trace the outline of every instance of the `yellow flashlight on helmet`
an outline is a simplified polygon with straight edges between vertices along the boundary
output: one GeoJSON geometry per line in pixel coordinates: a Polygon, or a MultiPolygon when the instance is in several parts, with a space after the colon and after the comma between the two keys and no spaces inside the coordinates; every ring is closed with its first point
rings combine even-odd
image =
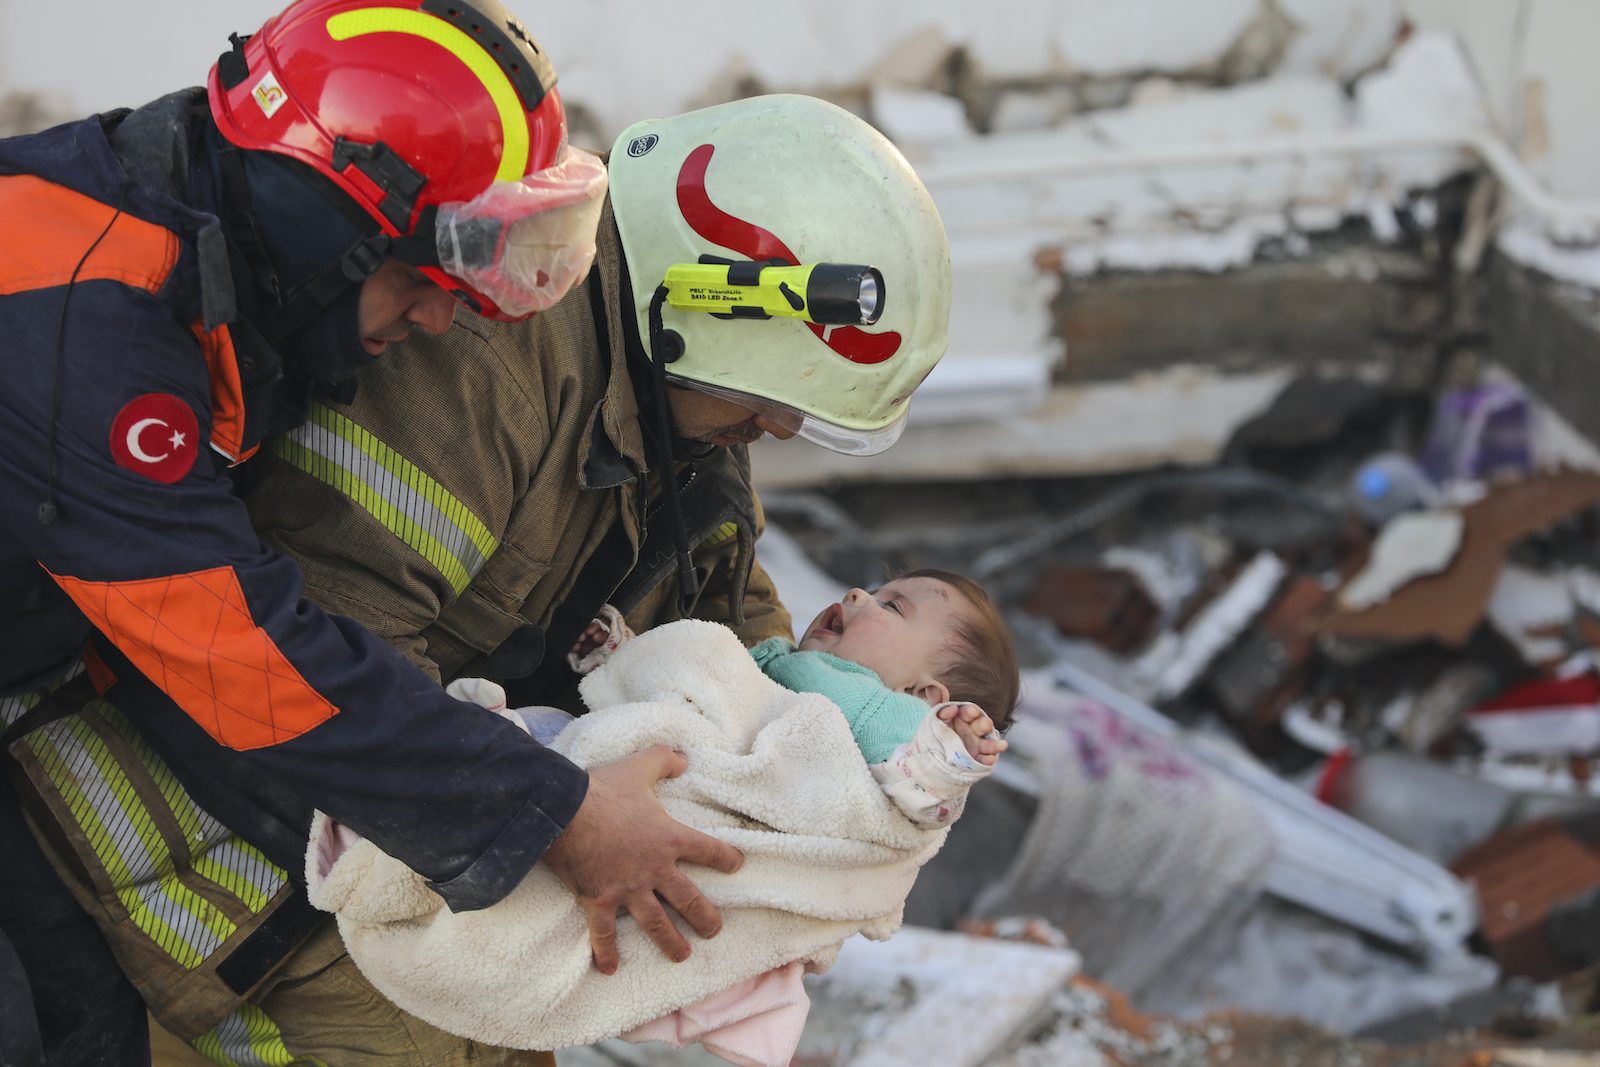
{"type": "Polygon", "coordinates": [[[664,278],[668,305],[677,310],[706,312],[717,317],[765,319],[775,316],[799,319],[821,325],[872,325],[881,318],[886,294],[882,273],[873,266],[826,263],[792,265],[782,260],[756,261],[732,261],[704,254],[696,264],[679,263],[669,267],[664,278]]]}

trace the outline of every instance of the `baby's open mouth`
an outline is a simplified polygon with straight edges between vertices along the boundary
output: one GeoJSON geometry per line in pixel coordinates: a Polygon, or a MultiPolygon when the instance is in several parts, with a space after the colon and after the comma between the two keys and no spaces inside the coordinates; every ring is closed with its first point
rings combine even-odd
{"type": "Polygon", "coordinates": [[[842,632],[843,613],[841,604],[836,603],[829,606],[822,615],[817,626],[813,629],[812,633],[839,636],[842,632]]]}

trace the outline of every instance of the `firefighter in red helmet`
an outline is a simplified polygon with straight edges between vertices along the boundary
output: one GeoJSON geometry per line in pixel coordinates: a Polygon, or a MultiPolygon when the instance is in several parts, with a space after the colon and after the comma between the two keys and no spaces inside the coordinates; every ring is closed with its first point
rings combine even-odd
{"type": "MultiPolygon", "coordinates": [[[[0,209],[10,252],[0,267],[0,331],[7,339],[7,388],[0,393],[0,718],[6,750],[75,795],[85,841],[112,876],[72,896],[29,831],[15,791],[0,784],[0,1059],[7,1063],[146,1063],[145,1003],[168,987],[131,989],[83,910],[95,897],[174,966],[165,982],[215,1018],[238,1018],[259,978],[250,962],[304,936],[316,918],[297,896],[294,860],[253,849],[251,818],[295,825],[319,808],[427,876],[450,907],[470,910],[499,900],[545,852],[578,892],[626,906],[676,954],[684,950],[657,893],[704,936],[716,932],[717,915],[676,867],[678,858],[731,871],[739,854],[670,820],[654,800],[653,780],[677,768],[671,752],[651,752],[586,774],[503,720],[452,699],[383,640],[302,600],[298,568],[257,540],[234,490],[260,440],[303,424],[312,395],[350,398],[357,370],[414,327],[442,333],[457,302],[493,318],[523,318],[551,305],[588,270],[606,179],[599,161],[569,147],[553,69],[531,34],[495,0],[301,0],[221,57],[206,87],[0,143],[0,209]],[[147,820],[164,787],[131,788],[115,766],[139,762],[138,734],[216,819],[175,811],[147,820]],[[281,804],[240,813],[204,789],[218,770],[232,782],[260,782],[281,804]]],[[[393,483],[427,505],[427,490],[396,465],[393,483]]]]}

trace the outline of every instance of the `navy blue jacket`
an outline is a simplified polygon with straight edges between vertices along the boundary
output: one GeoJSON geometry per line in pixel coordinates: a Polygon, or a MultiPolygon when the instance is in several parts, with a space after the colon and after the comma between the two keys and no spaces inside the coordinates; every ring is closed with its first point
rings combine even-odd
{"type": "Polygon", "coordinates": [[[202,806],[288,869],[298,873],[311,807],[320,808],[426,876],[455,910],[485,907],[509,892],[566,826],[586,794],[587,775],[502,719],[451,698],[383,641],[347,619],[328,616],[301,597],[302,579],[294,562],[260,544],[232,487],[227,467],[252,452],[265,428],[283,427],[284,377],[278,355],[233,311],[232,276],[200,154],[183,201],[130,177],[106,138],[115,116],[0,141],[0,222],[8,236],[0,263],[0,694],[20,694],[60,674],[83,650],[98,689],[129,715],[202,806]],[[47,526],[38,513],[48,496],[57,514],[47,526]]]}

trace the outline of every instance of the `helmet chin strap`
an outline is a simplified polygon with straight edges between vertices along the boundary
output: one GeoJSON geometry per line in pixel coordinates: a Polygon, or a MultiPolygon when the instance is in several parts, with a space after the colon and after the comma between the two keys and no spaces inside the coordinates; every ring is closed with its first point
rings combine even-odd
{"type": "Polygon", "coordinates": [[[656,424],[662,468],[662,491],[674,533],[680,582],[681,607],[684,615],[700,590],[699,578],[692,561],[683,518],[676,475],[672,465],[673,437],[665,365],[666,342],[661,309],[668,296],[668,288],[664,285],[657,288],[649,307],[650,363],[657,396],[656,411],[656,424]]]}
{"type": "Polygon", "coordinates": [[[289,159],[300,180],[313,189],[361,231],[363,235],[332,260],[284,293],[266,246],[244,162],[244,151],[223,139],[216,152],[228,193],[228,205],[234,238],[252,270],[262,313],[254,324],[270,344],[281,340],[300,328],[352,286],[361,284],[378,271],[390,255],[418,266],[438,266],[435,244],[436,205],[424,209],[411,233],[396,239],[384,233],[378,223],[324,176],[289,159]]]}

